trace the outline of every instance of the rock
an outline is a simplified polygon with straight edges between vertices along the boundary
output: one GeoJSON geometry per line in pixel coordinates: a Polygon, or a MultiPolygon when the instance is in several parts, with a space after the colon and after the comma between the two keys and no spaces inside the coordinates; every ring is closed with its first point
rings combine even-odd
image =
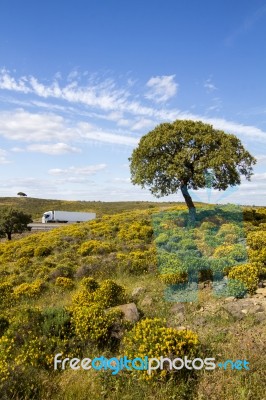
{"type": "Polygon", "coordinates": [[[170,311],[173,313],[180,313],[184,314],[185,312],[185,307],[183,303],[176,303],[171,307],[170,311]]]}
{"type": "Polygon", "coordinates": [[[230,302],[235,301],[235,300],[234,296],[230,296],[224,299],[225,302],[230,302]]]}
{"type": "Polygon", "coordinates": [[[207,322],[206,318],[205,318],[201,316],[197,318],[193,321],[193,325],[195,324],[197,326],[202,326],[206,324],[207,322]]]}
{"type": "MultiPolygon", "coordinates": [[[[237,319],[241,319],[248,315],[252,314],[256,316],[259,312],[265,314],[265,310],[262,304],[254,301],[253,299],[239,299],[241,300],[233,301],[229,302],[223,305],[223,308],[230,314],[237,319]]],[[[260,321],[262,317],[260,315],[260,321]]]]}
{"type": "Polygon", "coordinates": [[[141,303],[141,306],[151,306],[153,302],[152,298],[149,296],[145,296],[141,303]]]}
{"type": "Polygon", "coordinates": [[[135,303],[131,303],[127,304],[123,304],[116,307],[114,308],[119,309],[123,312],[124,316],[124,320],[128,321],[133,323],[138,321],[140,317],[136,306],[135,303]]]}
{"type": "Polygon", "coordinates": [[[266,316],[265,312],[258,312],[255,316],[256,321],[258,322],[262,322],[266,320],[266,316]]]}
{"type": "Polygon", "coordinates": [[[179,313],[175,315],[176,319],[178,319],[179,323],[183,323],[185,321],[185,317],[183,313],[179,313]]]}
{"type": "Polygon", "coordinates": [[[202,282],[198,284],[198,289],[201,290],[205,288],[205,284],[202,282]]]}
{"type": "Polygon", "coordinates": [[[266,287],[264,288],[259,288],[256,290],[256,294],[262,295],[262,296],[266,297],[266,287]]]}
{"type": "Polygon", "coordinates": [[[132,292],[132,296],[133,298],[137,298],[144,293],[145,293],[146,289],[147,288],[141,287],[136,287],[132,292]]]}

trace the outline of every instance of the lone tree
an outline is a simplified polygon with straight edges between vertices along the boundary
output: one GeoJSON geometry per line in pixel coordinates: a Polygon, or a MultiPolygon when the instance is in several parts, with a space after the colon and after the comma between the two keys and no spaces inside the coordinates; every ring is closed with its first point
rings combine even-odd
{"type": "Polygon", "coordinates": [[[31,216],[21,211],[15,209],[9,208],[2,208],[0,214],[0,236],[3,237],[7,236],[8,240],[11,240],[11,237],[13,233],[21,233],[24,231],[28,230],[27,225],[28,223],[32,222],[31,216]]]}
{"type": "Polygon", "coordinates": [[[18,192],[17,195],[21,197],[28,197],[26,196],[28,195],[23,192],[18,192]]]}
{"type": "Polygon", "coordinates": [[[142,137],[137,148],[133,152],[130,160],[131,180],[133,184],[139,184],[142,188],[147,187],[154,196],[159,197],[176,193],[180,188],[191,215],[195,216],[195,207],[187,189],[197,189],[207,187],[220,190],[224,190],[231,186],[235,186],[241,183],[240,175],[244,175],[248,181],[252,174],[252,165],[256,164],[256,159],[244,148],[240,140],[235,136],[213,128],[213,126],[200,121],[182,120],[177,120],[172,123],[163,123],[142,137]]]}

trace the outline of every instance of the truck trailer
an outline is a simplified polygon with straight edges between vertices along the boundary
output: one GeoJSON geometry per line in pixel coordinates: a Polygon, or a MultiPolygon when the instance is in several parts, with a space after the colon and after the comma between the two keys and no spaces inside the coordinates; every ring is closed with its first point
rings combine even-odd
{"type": "Polygon", "coordinates": [[[42,219],[42,223],[58,223],[79,222],[83,222],[91,220],[96,218],[96,214],[94,213],[80,212],[58,211],[48,211],[43,213],[42,219]]]}

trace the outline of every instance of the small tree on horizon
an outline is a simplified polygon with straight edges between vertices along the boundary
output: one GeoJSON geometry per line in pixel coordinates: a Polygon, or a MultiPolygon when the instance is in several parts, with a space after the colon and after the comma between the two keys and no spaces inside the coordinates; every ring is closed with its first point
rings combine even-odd
{"type": "Polygon", "coordinates": [[[220,190],[225,190],[230,186],[235,186],[241,184],[241,175],[245,176],[248,181],[253,173],[252,165],[256,164],[256,159],[244,148],[241,142],[235,135],[226,133],[221,130],[214,129],[212,125],[206,124],[200,121],[182,120],[177,120],[172,123],[162,123],[141,138],[138,146],[129,158],[132,184],[137,184],[144,188],[148,188],[154,196],[159,197],[174,194],[180,189],[190,213],[195,216],[195,206],[187,189],[198,189],[207,187],[220,190]]]}
{"type": "Polygon", "coordinates": [[[9,208],[1,208],[0,211],[0,236],[3,237],[7,236],[7,240],[11,240],[13,232],[14,233],[21,233],[24,231],[28,230],[27,225],[31,222],[32,222],[31,216],[21,211],[15,209],[9,208]]]}

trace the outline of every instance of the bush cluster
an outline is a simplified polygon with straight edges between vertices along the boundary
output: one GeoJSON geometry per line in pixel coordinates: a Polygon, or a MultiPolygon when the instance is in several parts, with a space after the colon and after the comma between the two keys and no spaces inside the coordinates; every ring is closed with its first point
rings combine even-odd
{"type": "MultiPolygon", "coordinates": [[[[124,353],[131,359],[137,358],[138,357],[143,359],[146,355],[150,358],[158,358],[162,355],[171,359],[175,358],[192,357],[196,355],[198,349],[199,341],[197,334],[189,330],[178,330],[166,326],[166,322],[164,320],[157,318],[152,319],[146,318],[135,324],[134,328],[125,334],[122,343],[124,353]]],[[[158,370],[153,371],[152,375],[147,375],[147,371],[137,371],[135,372],[145,379],[153,378],[158,375],[165,376],[167,372],[166,368],[164,371],[158,370]]]]}

